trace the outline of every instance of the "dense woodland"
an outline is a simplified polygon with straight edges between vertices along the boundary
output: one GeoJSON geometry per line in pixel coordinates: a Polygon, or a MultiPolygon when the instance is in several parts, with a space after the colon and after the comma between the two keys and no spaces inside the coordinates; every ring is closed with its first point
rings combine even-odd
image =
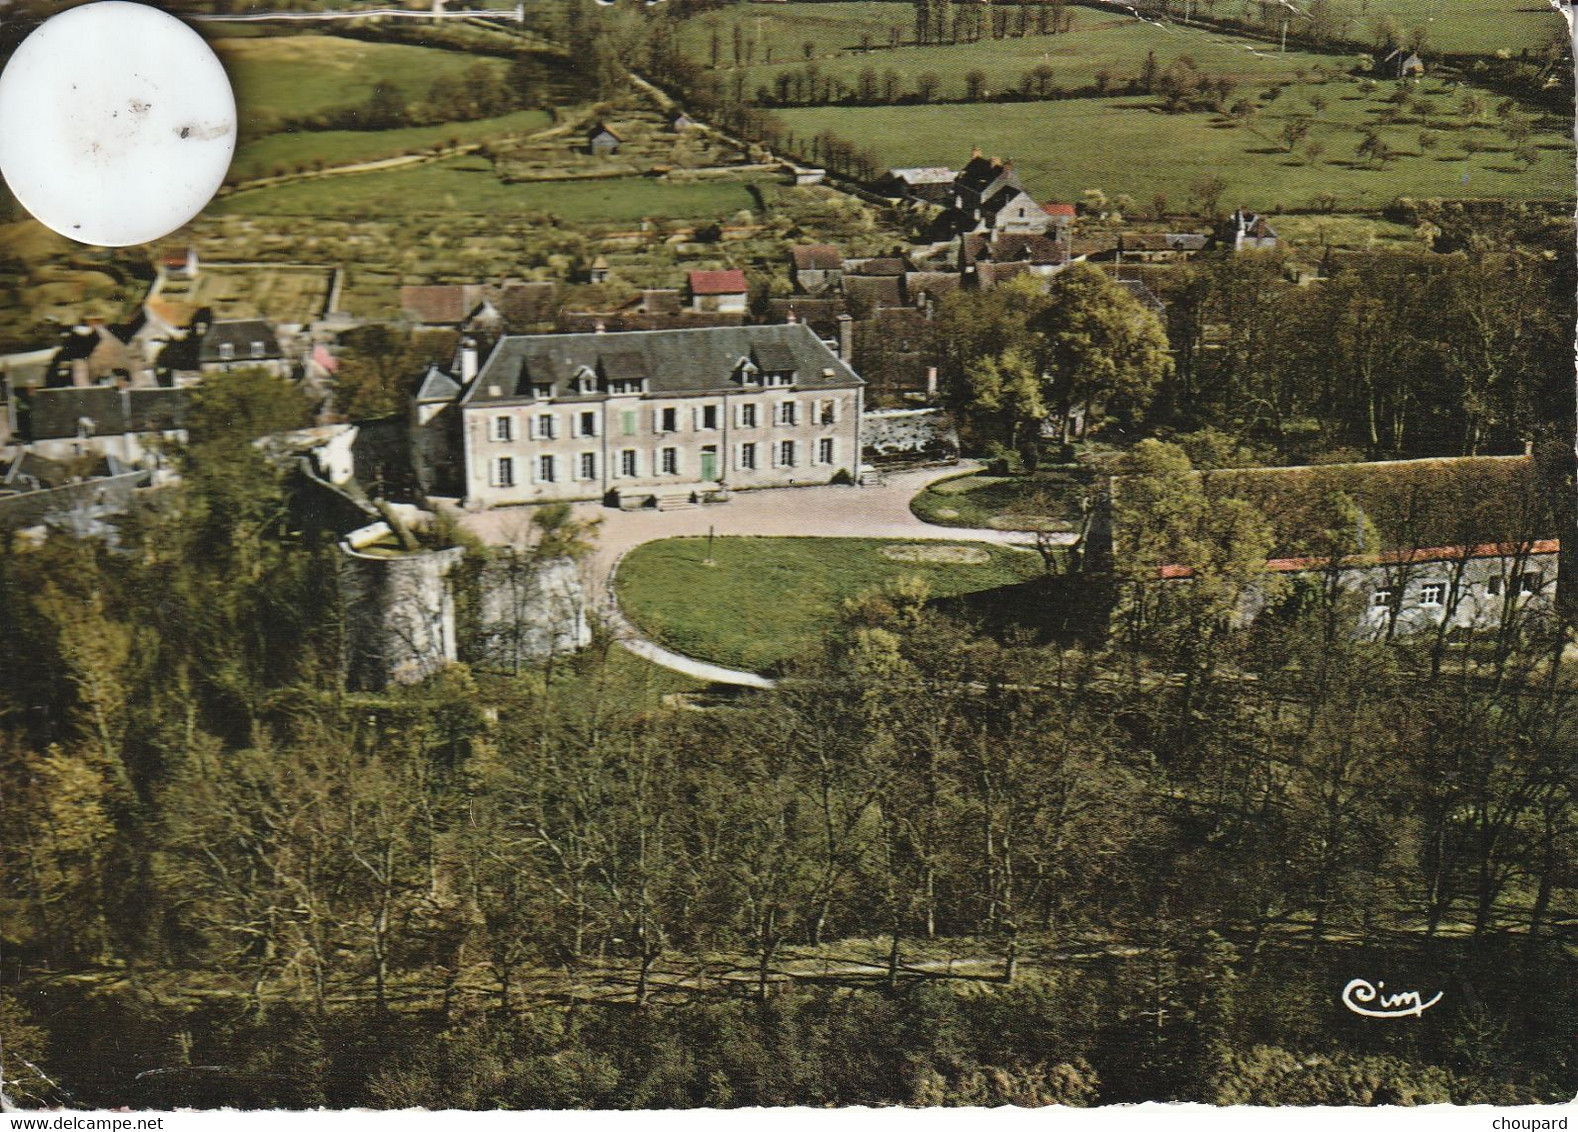
{"type": "Polygon", "coordinates": [[[1087,408],[1092,426],[1119,441],[1137,434],[1186,435],[1209,429],[1234,441],[1226,452],[1195,451],[1216,466],[1521,452],[1525,443],[1570,431],[1570,368],[1574,286],[1570,221],[1531,209],[1404,204],[1396,212],[1418,229],[1419,248],[1316,253],[1303,249],[1209,257],[1173,268],[1130,267],[1167,305],[1160,316],[1143,307],[1098,270],[1078,265],[1054,278],[1048,290],[1034,279],[948,297],[936,326],[949,395],[980,439],[1017,447],[1044,420],[1087,408]],[[1327,277],[1309,286],[1293,282],[1299,266],[1315,259],[1327,277]]]}
{"type": "Polygon", "coordinates": [[[246,439],[295,422],[300,410],[271,377],[241,374],[204,384],[183,482],[127,521],[119,548],[58,538],[0,555],[0,616],[12,658],[0,697],[4,767],[4,1038],[7,1080],[21,1098],[89,1104],[650,1106],[800,1103],[1099,1103],[1152,1098],[1379,1103],[1566,1099],[1573,1091],[1571,926],[1575,805],[1574,673],[1549,620],[1453,642],[1352,640],[1341,594],[1309,594],[1243,630],[1228,615],[1242,586],[1263,582],[1264,521],[1244,505],[1206,504],[1180,450],[1151,440],[1128,456],[1127,503],[1147,516],[1137,555],[1195,562],[1196,584],[1152,591],[1108,641],[1069,647],[1012,629],[989,634],[904,583],[850,602],[825,647],[789,666],[779,690],[686,711],[661,698],[649,672],[607,643],[517,677],[458,667],[421,686],[374,696],[343,689],[331,559],[290,521],[289,487],[246,439]],[[1446,996],[1419,1020],[1369,1024],[1337,1006],[1341,985],[1364,975],[1446,996]],[[789,956],[882,955],[874,969],[786,979],[789,956]]]}

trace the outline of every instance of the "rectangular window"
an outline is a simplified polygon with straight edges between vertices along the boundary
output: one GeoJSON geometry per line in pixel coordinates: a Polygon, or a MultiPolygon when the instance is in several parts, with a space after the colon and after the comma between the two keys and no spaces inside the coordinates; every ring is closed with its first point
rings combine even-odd
{"type": "Polygon", "coordinates": [[[551,383],[532,384],[533,397],[539,399],[550,399],[552,394],[552,387],[551,383]]]}
{"type": "Polygon", "coordinates": [[[620,413],[621,431],[622,436],[635,436],[637,431],[637,412],[633,410],[625,410],[620,413]]]}
{"type": "Polygon", "coordinates": [[[740,445],[740,468],[747,470],[755,470],[757,466],[757,445],[753,442],[747,442],[740,445]]]}
{"type": "Polygon", "coordinates": [[[495,441],[509,442],[513,440],[513,419],[507,416],[494,417],[493,437],[495,441]]]}
{"type": "Polygon", "coordinates": [[[795,442],[791,440],[781,441],[779,451],[780,457],[779,464],[783,467],[794,467],[796,461],[795,442]]]}
{"type": "Polygon", "coordinates": [[[819,416],[821,425],[831,425],[835,423],[836,419],[836,401],[830,399],[820,403],[819,416]]]}
{"type": "Polygon", "coordinates": [[[494,481],[493,486],[502,487],[509,487],[514,486],[514,462],[512,457],[499,457],[494,463],[494,481]]]}
{"type": "Polygon", "coordinates": [[[586,411],[579,414],[580,436],[584,438],[595,437],[597,433],[597,423],[596,412],[586,411]]]}
{"type": "Polygon", "coordinates": [[[251,344],[251,356],[254,358],[263,358],[265,355],[265,349],[263,341],[253,341],[251,344]]]}
{"type": "Polygon", "coordinates": [[[660,411],[660,431],[666,433],[677,431],[677,408],[665,408],[660,411]]]}
{"type": "Polygon", "coordinates": [[[628,477],[634,477],[638,475],[638,455],[636,449],[624,449],[621,454],[621,475],[628,477]]]}
{"type": "Polygon", "coordinates": [[[556,482],[556,457],[550,453],[539,456],[539,481],[546,483],[556,482]]]}
{"type": "Polygon", "coordinates": [[[1502,595],[1504,587],[1504,578],[1500,575],[1494,575],[1487,580],[1486,587],[1487,593],[1491,595],[1502,595]]]}
{"type": "Polygon", "coordinates": [[[673,447],[666,447],[661,450],[661,473],[667,475],[673,475],[678,474],[678,450],[673,447]]]}
{"type": "Polygon", "coordinates": [[[834,462],[834,440],[830,438],[821,438],[818,444],[818,463],[828,466],[834,462]]]}
{"type": "Polygon", "coordinates": [[[718,408],[714,405],[706,405],[701,408],[701,428],[707,430],[713,430],[718,428],[718,408]]]}
{"type": "Polygon", "coordinates": [[[1422,583],[1419,605],[1433,607],[1442,605],[1446,594],[1446,584],[1439,582],[1422,583]]]}
{"type": "Polygon", "coordinates": [[[1392,591],[1388,589],[1379,589],[1372,592],[1370,604],[1374,608],[1385,608],[1390,606],[1392,602],[1392,591]]]}
{"type": "Polygon", "coordinates": [[[739,425],[743,428],[757,428],[757,405],[753,403],[739,405],[739,425]]]}
{"type": "Polygon", "coordinates": [[[1519,593],[1526,595],[1531,595],[1540,593],[1543,587],[1543,576],[1539,571],[1524,572],[1519,579],[1519,593]]]}
{"type": "Polygon", "coordinates": [[[556,431],[555,417],[551,414],[541,414],[538,419],[538,438],[546,440],[555,439],[556,431]]]}
{"type": "Polygon", "coordinates": [[[795,425],[797,420],[796,403],[790,401],[781,403],[779,407],[778,422],[782,425],[795,425]]]}
{"type": "Polygon", "coordinates": [[[219,346],[219,352],[221,360],[231,360],[234,356],[234,346],[230,343],[221,343],[219,346]]]}
{"type": "Polygon", "coordinates": [[[596,454],[592,452],[585,452],[580,455],[580,480],[592,480],[596,478],[596,454]]]}

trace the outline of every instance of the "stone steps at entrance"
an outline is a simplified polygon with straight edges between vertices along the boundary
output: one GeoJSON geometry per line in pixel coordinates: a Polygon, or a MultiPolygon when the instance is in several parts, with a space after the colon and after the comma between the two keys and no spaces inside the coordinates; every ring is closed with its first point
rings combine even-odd
{"type": "Polygon", "coordinates": [[[691,491],[657,494],[656,499],[656,506],[658,511],[668,511],[694,508],[698,506],[691,491]]]}

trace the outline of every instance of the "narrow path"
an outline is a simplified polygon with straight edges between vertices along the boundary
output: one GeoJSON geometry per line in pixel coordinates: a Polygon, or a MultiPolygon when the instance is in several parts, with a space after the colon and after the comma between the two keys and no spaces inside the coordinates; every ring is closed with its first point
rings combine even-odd
{"type": "MultiPolygon", "coordinates": [[[[582,568],[588,597],[602,612],[626,650],[677,672],[709,682],[755,688],[772,688],[775,682],[759,674],[727,668],[671,651],[645,637],[618,607],[614,583],[619,565],[626,554],[644,543],[678,537],[720,536],[867,538],[983,543],[1027,549],[1036,546],[1035,532],[939,526],[919,519],[910,509],[910,500],[929,484],[982,468],[980,462],[967,460],[948,467],[934,467],[889,475],[881,485],[862,487],[817,486],[766,489],[738,494],[726,504],[670,512],[613,510],[596,503],[574,504],[575,519],[598,522],[597,548],[582,568]]],[[[519,541],[529,519],[529,508],[503,508],[464,516],[461,525],[485,542],[504,545],[519,541]]],[[[1054,535],[1054,545],[1073,545],[1076,535],[1054,535]]]]}

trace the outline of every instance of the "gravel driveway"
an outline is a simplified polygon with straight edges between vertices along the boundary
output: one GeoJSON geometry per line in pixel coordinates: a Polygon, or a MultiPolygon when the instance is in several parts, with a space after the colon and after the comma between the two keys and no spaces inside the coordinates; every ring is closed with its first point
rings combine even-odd
{"type": "MultiPolygon", "coordinates": [[[[701,679],[760,687],[767,683],[757,674],[736,672],[676,654],[640,637],[613,604],[611,576],[625,553],[644,543],[672,537],[706,535],[711,529],[717,536],[808,536],[817,537],[921,539],[1034,546],[1033,532],[947,527],[926,523],[910,512],[910,499],[932,482],[980,468],[973,460],[950,467],[921,469],[889,475],[883,484],[863,487],[834,486],[767,489],[737,494],[728,503],[674,511],[621,511],[593,503],[574,504],[576,519],[600,519],[596,551],[582,565],[588,599],[616,626],[626,647],[650,660],[701,679]]],[[[462,526],[489,544],[504,544],[520,540],[530,520],[530,506],[471,513],[462,518],[462,526]]],[[[1074,535],[1057,535],[1058,544],[1072,544],[1074,535]]]]}

